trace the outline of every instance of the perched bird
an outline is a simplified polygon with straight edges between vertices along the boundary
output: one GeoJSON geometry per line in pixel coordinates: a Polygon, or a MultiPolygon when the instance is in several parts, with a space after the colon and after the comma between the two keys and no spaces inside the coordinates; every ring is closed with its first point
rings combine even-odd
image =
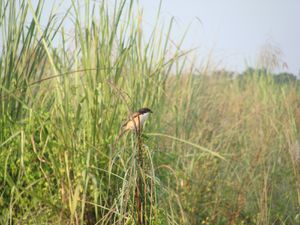
{"type": "Polygon", "coordinates": [[[143,127],[144,123],[148,117],[150,113],[154,113],[148,108],[141,108],[136,112],[131,115],[128,119],[122,126],[122,131],[125,132],[129,130],[133,130],[137,132],[140,132],[143,127]]]}
{"type": "Polygon", "coordinates": [[[135,131],[135,133],[140,133],[142,129],[145,122],[151,113],[153,113],[151,109],[147,108],[142,108],[135,112],[129,116],[127,120],[122,126],[119,134],[115,142],[116,143],[122,137],[124,133],[130,130],[131,130],[135,131]]]}

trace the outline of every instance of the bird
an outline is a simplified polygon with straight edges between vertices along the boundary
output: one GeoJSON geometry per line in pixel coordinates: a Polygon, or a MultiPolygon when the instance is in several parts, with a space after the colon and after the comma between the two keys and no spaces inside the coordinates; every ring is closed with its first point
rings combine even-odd
{"type": "Polygon", "coordinates": [[[144,107],[133,113],[132,113],[121,127],[120,133],[119,134],[115,142],[116,143],[127,131],[131,130],[135,132],[137,134],[141,133],[142,130],[145,122],[151,113],[153,113],[154,112],[150,109],[146,107],[144,107]]]}
{"type": "Polygon", "coordinates": [[[129,130],[133,130],[136,132],[140,132],[142,129],[145,122],[151,113],[153,113],[151,109],[147,108],[142,108],[130,115],[126,122],[122,125],[122,131],[125,132],[129,130]]]}

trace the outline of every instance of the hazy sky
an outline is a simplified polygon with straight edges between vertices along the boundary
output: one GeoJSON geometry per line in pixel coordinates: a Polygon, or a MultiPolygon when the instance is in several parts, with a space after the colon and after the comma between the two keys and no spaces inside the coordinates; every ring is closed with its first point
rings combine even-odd
{"type": "MultiPolygon", "coordinates": [[[[221,65],[228,69],[237,70],[242,70],[246,65],[255,66],[257,57],[260,51],[261,47],[267,43],[271,44],[281,49],[283,53],[282,58],[288,65],[288,70],[299,75],[300,65],[300,0],[198,0],[163,0],[161,17],[166,21],[174,15],[176,23],[172,38],[177,41],[184,32],[187,26],[191,24],[187,38],[184,47],[186,48],[199,46],[198,54],[200,55],[200,59],[207,57],[208,52],[212,50],[215,63],[221,62],[221,65]]],[[[143,8],[144,19],[145,23],[145,29],[150,28],[156,15],[160,0],[140,0],[140,4],[143,8]]]]}
{"type": "MultiPolygon", "coordinates": [[[[298,76],[300,69],[300,0],[162,0],[161,19],[167,23],[173,16],[176,20],[171,38],[176,42],[180,39],[188,26],[190,25],[189,31],[182,48],[187,49],[194,47],[200,47],[197,51],[199,65],[204,60],[208,58],[208,54],[212,51],[212,58],[214,63],[226,69],[240,71],[244,69],[246,65],[255,66],[261,48],[268,43],[280,48],[283,53],[282,60],[287,63],[288,67],[285,71],[292,72],[298,76]]],[[[143,28],[145,33],[149,33],[153,28],[160,0],[139,0],[139,4],[143,9],[143,28]]],[[[64,0],[65,5],[70,5],[71,0],[64,0]]],[[[106,0],[113,4],[116,0],[106,0]]],[[[59,8],[63,13],[65,7],[59,8]]]]}

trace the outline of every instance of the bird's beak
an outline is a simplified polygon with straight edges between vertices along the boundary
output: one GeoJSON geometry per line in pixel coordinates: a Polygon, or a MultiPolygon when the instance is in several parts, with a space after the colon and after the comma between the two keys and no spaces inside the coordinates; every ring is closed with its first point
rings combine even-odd
{"type": "Polygon", "coordinates": [[[152,109],[151,111],[150,109],[150,113],[153,113],[152,109]]]}

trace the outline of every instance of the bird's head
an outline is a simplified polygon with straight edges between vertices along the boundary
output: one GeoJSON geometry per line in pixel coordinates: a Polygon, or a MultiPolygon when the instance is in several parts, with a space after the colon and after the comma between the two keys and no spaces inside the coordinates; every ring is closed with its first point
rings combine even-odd
{"type": "Polygon", "coordinates": [[[137,111],[141,114],[149,113],[153,113],[151,109],[147,108],[142,108],[137,111]]]}

